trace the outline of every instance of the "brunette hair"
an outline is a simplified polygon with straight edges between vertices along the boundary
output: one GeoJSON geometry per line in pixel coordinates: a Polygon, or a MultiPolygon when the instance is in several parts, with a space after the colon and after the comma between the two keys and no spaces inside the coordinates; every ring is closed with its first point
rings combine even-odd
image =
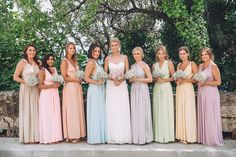
{"type": "Polygon", "coordinates": [[[52,74],[52,72],[49,68],[49,64],[48,66],[47,61],[50,57],[53,57],[53,59],[55,59],[54,56],[51,54],[46,54],[43,59],[42,62],[42,67],[45,68],[52,74]]]}
{"type": "MultiPolygon", "coordinates": [[[[100,47],[99,48],[101,47],[96,43],[92,43],[89,47],[88,53],[87,56],[89,58],[94,59],[92,55],[93,51],[96,47],[100,47]]],[[[100,52],[99,58],[101,58],[101,54],[100,52]]]]}
{"type": "Polygon", "coordinates": [[[24,49],[24,53],[23,58],[28,62],[29,62],[28,58],[27,51],[29,47],[34,47],[36,51],[35,57],[33,59],[38,66],[40,66],[40,63],[37,56],[37,50],[35,45],[34,44],[31,44],[27,45],[24,49]]]}

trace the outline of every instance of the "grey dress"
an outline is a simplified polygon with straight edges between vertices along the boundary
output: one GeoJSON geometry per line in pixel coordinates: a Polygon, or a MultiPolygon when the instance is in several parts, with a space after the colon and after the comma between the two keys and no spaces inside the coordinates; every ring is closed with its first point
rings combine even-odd
{"type": "MultiPolygon", "coordinates": [[[[132,143],[137,144],[142,144],[149,143],[154,140],[153,139],[152,123],[151,114],[151,109],[150,98],[149,89],[147,83],[133,82],[131,88],[131,116],[132,136],[132,143]]],[[[144,71],[140,66],[141,65],[135,63],[133,67],[136,73],[138,78],[145,78],[146,76],[144,71]]],[[[141,62],[145,65],[147,63],[141,62]]]]}

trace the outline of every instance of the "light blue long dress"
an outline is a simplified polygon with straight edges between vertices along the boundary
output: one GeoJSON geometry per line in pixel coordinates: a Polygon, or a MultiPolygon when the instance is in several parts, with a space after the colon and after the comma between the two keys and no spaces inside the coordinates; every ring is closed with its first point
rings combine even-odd
{"type": "MultiPolygon", "coordinates": [[[[91,144],[105,143],[107,140],[107,134],[106,121],[105,102],[105,88],[103,83],[103,85],[89,84],[89,87],[87,93],[87,142],[91,144]]],[[[96,74],[98,71],[102,71],[104,69],[95,61],[94,61],[96,65],[96,71],[94,75],[92,77],[93,80],[97,80],[96,75],[96,74]]]]}
{"type": "MultiPolygon", "coordinates": [[[[170,83],[171,82],[166,82],[162,83],[156,82],[154,86],[153,93],[153,121],[154,137],[154,141],[162,143],[166,143],[168,142],[175,141],[174,134],[174,105],[172,87],[170,83]]],[[[163,63],[162,67],[159,66],[159,62],[155,63],[154,66],[154,70],[156,70],[161,73],[165,75],[165,79],[170,77],[170,74],[168,66],[168,62],[167,60],[163,63]]]]}

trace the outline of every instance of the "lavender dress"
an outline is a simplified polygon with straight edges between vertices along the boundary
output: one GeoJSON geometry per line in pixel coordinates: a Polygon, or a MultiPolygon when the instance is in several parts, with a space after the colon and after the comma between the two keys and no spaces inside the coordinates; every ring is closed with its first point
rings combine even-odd
{"type": "MultiPolygon", "coordinates": [[[[133,82],[131,88],[131,116],[132,136],[132,143],[137,144],[142,144],[149,143],[154,140],[153,139],[152,122],[151,107],[149,89],[147,83],[133,82]]],[[[143,69],[141,68],[139,64],[134,64],[133,68],[137,74],[137,77],[142,78],[146,78],[145,73],[143,69]]],[[[141,62],[145,65],[147,63],[141,62]]]]}
{"type": "MultiPolygon", "coordinates": [[[[201,143],[205,145],[221,146],[223,145],[222,128],[221,122],[220,103],[220,97],[219,92],[217,86],[206,86],[200,87],[199,85],[198,90],[198,143],[201,143]]],[[[213,78],[211,66],[213,64],[209,64],[207,68],[203,70],[201,65],[198,71],[205,73],[208,79],[209,80],[213,80],[213,78]]]]}

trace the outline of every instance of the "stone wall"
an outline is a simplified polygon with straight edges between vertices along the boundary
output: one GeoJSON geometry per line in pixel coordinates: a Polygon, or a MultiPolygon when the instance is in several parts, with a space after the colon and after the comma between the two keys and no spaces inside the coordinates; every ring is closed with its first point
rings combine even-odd
{"type": "MultiPolygon", "coordinates": [[[[18,92],[10,91],[3,91],[5,92],[0,92],[0,129],[7,129],[8,127],[8,134],[9,136],[13,136],[13,131],[11,130],[16,130],[16,129],[18,125],[18,101],[19,97],[18,92]]],[[[230,92],[226,93],[220,93],[221,97],[221,107],[222,121],[223,131],[226,132],[231,132],[236,131],[236,92],[230,92]]]]}
{"type": "Polygon", "coordinates": [[[222,124],[222,128],[224,132],[229,132],[236,131],[236,92],[230,92],[226,93],[220,93],[221,97],[221,108],[222,124]]]}

